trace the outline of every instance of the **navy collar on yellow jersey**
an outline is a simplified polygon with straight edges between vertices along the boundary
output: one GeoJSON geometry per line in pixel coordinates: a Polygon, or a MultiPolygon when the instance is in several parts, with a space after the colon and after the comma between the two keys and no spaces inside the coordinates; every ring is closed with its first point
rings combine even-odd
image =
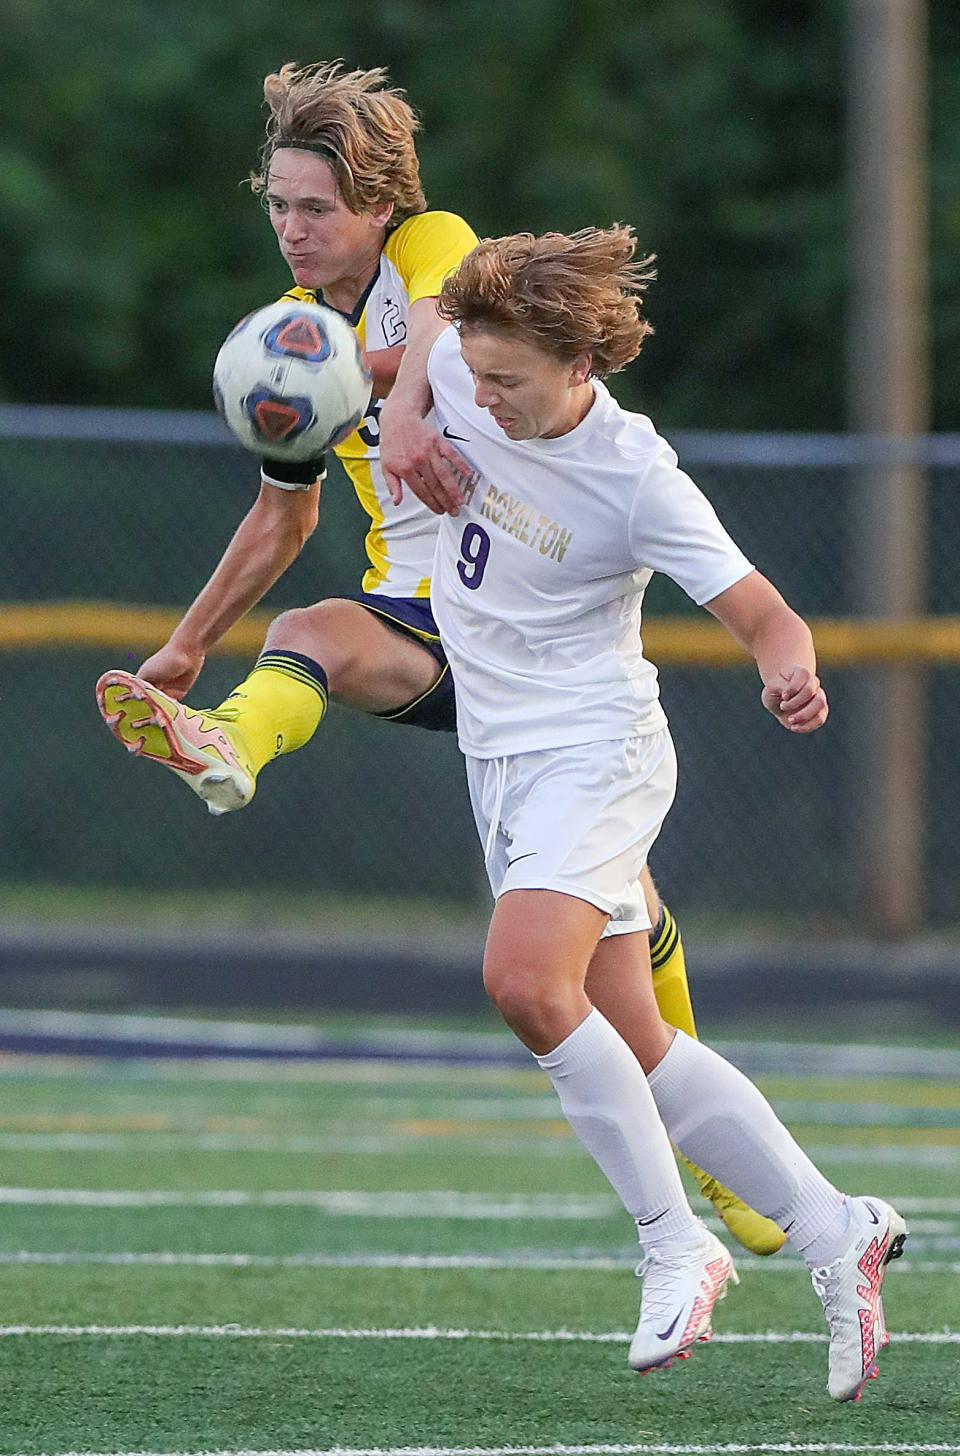
{"type": "Polygon", "coordinates": [[[323,301],[325,306],[329,307],[339,314],[354,328],[358,327],[367,301],[380,275],[380,262],[378,261],[377,268],[359,298],[353,310],[349,312],[337,309],[324,298],[323,301]]]}

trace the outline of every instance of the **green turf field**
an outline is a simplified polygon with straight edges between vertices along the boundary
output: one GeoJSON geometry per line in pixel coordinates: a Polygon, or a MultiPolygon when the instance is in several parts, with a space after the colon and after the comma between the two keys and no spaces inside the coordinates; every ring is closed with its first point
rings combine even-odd
{"type": "Polygon", "coordinates": [[[941,1080],[769,1080],[764,1086],[826,1170],[852,1192],[875,1191],[898,1201],[912,1229],[906,1257],[891,1268],[885,1303],[894,1341],[859,1405],[837,1407],[826,1396],[821,1312],[804,1270],[791,1257],[740,1260],[742,1283],[717,1310],[715,1341],[670,1371],[637,1378],[624,1359],[638,1304],[630,1223],[559,1117],[547,1080],[535,1071],[335,1063],[318,1065],[136,1064],[11,1058],[0,1063],[0,1452],[203,1452],[577,1448],[589,1452],[766,1450],[960,1450],[960,1285],[960,1084],[941,1080]]]}

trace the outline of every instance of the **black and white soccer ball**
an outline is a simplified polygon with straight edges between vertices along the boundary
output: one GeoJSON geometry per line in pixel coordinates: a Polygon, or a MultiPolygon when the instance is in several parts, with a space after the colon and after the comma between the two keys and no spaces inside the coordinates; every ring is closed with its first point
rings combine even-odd
{"type": "Polygon", "coordinates": [[[233,328],[217,355],[212,379],[215,405],[240,443],[259,456],[298,461],[309,460],[346,439],[360,424],[369,406],[372,378],[364,366],[356,333],[339,313],[319,304],[282,300],[248,315],[233,328]]]}

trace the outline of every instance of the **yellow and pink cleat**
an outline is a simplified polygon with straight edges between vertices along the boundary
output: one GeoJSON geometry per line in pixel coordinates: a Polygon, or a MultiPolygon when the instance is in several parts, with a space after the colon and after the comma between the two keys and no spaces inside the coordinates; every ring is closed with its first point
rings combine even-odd
{"type": "Polygon", "coordinates": [[[96,684],[96,695],[100,712],[115,738],[133,755],[164,765],[192,788],[215,816],[223,814],[247,805],[255,791],[255,776],[237,741],[214,714],[196,710],[176,701],[145,680],[119,669],[105,673],[96,684]]]}

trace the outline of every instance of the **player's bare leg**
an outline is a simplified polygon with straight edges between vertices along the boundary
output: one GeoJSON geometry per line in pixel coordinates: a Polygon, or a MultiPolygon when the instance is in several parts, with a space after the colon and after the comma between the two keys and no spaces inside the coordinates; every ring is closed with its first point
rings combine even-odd
{"type": "Polygon", "coordinates": [[[280,615],[269,627],[264,651],[290,651],[312,658],[323,666],[332,699],[343,706],[371,713],[390,713],[428,692],[440,672],[436,660],[426,648],[393,628],[360,603],[332,597],[305,608],[292,609],[280,615]]]}
{"type": "Polygon", "coordinates": [[[440,668],[428,649],[397,632],[355,601],[333,599],[284,613],[271,624],[263,651],[248,676],[215,708],[198,710],[176,701],[144,679],[124,672],[105,673],[96,687],[102,715],[116,738],[133,754],[165,766],[186,782],[216,815],[244,806],[253,797],[259,772],[272,759],[301,748],[312,736],[325,714],[328,698],[368,712],[392,712],[424,695],[436,680],[440,668]]]}
{"type": "MultiPolygon", "coordinates": [[[[606,939],[597,945],[607,917],[590,904],[572,896],[544,890],[514,890],[500,896],[492,920],[484,961],[484,984],[504,1018],[549,1074],[571,1127],[594,1158],[636,1222],[639,1240],[645,1251],[641,1315],[630,1349],[630,1364],[639,1371],[670,1364],[674,1358],[686,1358],[696,1341],[709,1337],[713,1307],[734,1275],[731,1256],[692,1214],[642,1068],[628,1046],[588,998],[584,989],[589,967],[596,957],[630,956],[630,949],[606,939]]],[[[647,990],[637,995],[634,1014],[646,1047],[662,1057],[674,1033],[660,1019],[642,957],[632,968],[635,981],[647,990]]],[[[646,953],[646,937],[639,933],[614,938],[646,953]]]]}
{"type": "MultiPolygon", "coordinates": [[[[644,866],[640,879],[651,924],[650,941],[654,993],[663,1021],[695,1038],[697,1034],[686,972],[683,948],[679,928],[669,910],[661,900],[648,866],[644,866]]],[[[785,1236],[775,1223],[752,1210],[719,1182],[686,1159],[681,1159],[695,1180],[703,1197],[709,1201],[729,1231],[745,1249],[757,1255],[771,1255],[783,1247],[785,1236]]],[[[604,1013],[624,1035],[618,1022],[616,1005],[612,1004],[604,1013]]]]}

